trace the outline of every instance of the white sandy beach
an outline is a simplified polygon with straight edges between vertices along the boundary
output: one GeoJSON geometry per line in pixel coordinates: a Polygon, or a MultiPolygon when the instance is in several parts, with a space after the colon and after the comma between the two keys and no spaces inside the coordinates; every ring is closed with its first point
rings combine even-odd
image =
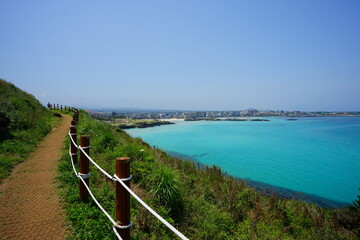
{"type": "Polygon", "coordinates": [[[182,121],[186,120],[182,118],[181,119],[179,118],[170,118],[168,119],[158,119],[161,121],[171,121],[169,122],[178,121],[182,121]]]}

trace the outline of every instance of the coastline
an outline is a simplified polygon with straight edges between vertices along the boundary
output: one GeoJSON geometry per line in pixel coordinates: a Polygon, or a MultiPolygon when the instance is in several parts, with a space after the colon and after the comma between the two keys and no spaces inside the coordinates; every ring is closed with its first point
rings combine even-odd
{"type": "Polygon", "coordinates": [[[316,118],[301,118],[292,123],[286,118],[273,118],[269,123],[243,122],[209,122],[205,121],[191,122],[181,122],[177,125],[155,129],[129,131],[130,135],[139,137],[165,151],[169,150],[187,154],[179,158],[191,160],[197,163],[197,160],[209,166],[216,165],[235,178],[240,177],[250,183],[252,179],[260,181],[251,186],[262,192],[269,189],[277,194],[287,198],[295,198],[318,204],[325,207],[342,207],[351,204],[356,197],[358,186],[358,175],[359,165],[355,160],[359,158],[357,143],[360,119],[349,117],[331,118],[326,117],[322,119],[316,118]],[[326,141],[324,133],[332,134],[332,141],[326,141]],[[231,156],[232,149],[236,149],[237,156],[231,156]],[[342,139],[348,139],[346,146],[341,143],[342,139]],[[227,151],[220,154],[213,148],[227,151]],[[302,149],[306,149],[305,153],[301,155],[302,149]],[[267,186],[263,183],[269,183],[273,185],[267,186]],[[342,161],[345,155],[347,162],[342,161]],[[355,136],[349,135],[349,130],[355,136]],[[309,135],[313,138],[308,140],[309,135]],[[196,139],[194,144],[192,138],[196,139]],[[171,141],[166,139],[170,137],[171,141]]]}
{"type": "MultiPolygon", "coordinates": [[[[155,120],[151,119],[137,120],[132,121],[140,121],[137,123],[126,123],[114,124],[121,129],[145,128],[154,127],[164,125],[176,124],[176,122],[184,122],[207,121],[211,122],[215,121],[232,122],[268,122],[279,118],[283,119],[287,121],[297,121],[302,119],[311,118],[340,118],[337,116],[316,116],[312,117],[308,116],[294,117],[290,118],[284,117],[271,116],[267,117],[238,117],[222,118],[223,117],[216,118],[175,118],[159,119],[155,120]],[[144,120],[146,122],[140,122],[144,120]]],[[[339,116],[342,118],[351,118],[355,116],[339,116]]]]}
{"type": "Polygon", "coordinates": [[[185,119],[183,118],[170,118],[168,119],[159,119],[159,121],[165,121],[174,122],[181,121],[185,121],[185,119]]]}
{"type": "Polygon", "coordinates": [[[139,122],[121,123],[115,125],[121,129],[125,129],[140,128],[146,128],[159,126],[164,125],[168,125],[175,124],[174,122],[166,121],[139,121],[139,122]]]}
{"type": "MultiPolygon", "coordinates": [[[[351,203],[337,201],[315,195],[297,191],[291,189],[273,185],[262,182],[257,181],[246,178],[237,177],[229,174],[224,171],[223,172],[225,175],[230,176],[239,181],[243,181],[250,187],[254,188],[259,192],[264,195],[274,195],[280,198],[299,200],[303,201],[307,203],[313,203],[321,207],[335,209],[340,208],[344,208],[350,205],[351,203]]],[[[183,160],[187,160],[192,162],[200,168],[204,168],[209,165],[204,164],[198,161],[193,157],[184,154],[171,151],[165,151],[169,156],[183,160]]]]}

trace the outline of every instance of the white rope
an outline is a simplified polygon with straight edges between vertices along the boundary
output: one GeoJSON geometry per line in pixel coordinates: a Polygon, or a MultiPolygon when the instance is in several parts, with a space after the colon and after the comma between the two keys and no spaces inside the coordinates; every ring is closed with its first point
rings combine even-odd
{"type": "MultiPolygon", "coordinates": [[[[103,169],[92,159],[90,157],[84,150],[81,146],[77,146],[74,142],[69,131],[69,135],[71,140],[76,147],[81,150],[88,159],[104,174],[110,179],[114,181],[118,181],[133,197],[151,213],[164,224],[179,237],[183,240],[190,240],[186,237],[180,232],[170,224],[151,208],[136,195],[123,181],[127,181],[130,180],[132,176],[128,177],[130,178],[120,179],[115,173],[114,177],[113,177],[103,169]]],[[[117,237],[121,240],[123,240],[122,239],[116,230],[116,226],[121,227],[121,226],[117,224],[95,198],[90,189],[87,185],[85,181],[77,172],[73,162],[72,156],[70,150],[69,153],[71,157],[72,166],[76,176],[81,180],[92,198],[97,205],[100,209],[108,218],[113,224],[113,230],[117,237]]],[[[124,226],[127,228],[127,227],[132,225],[132,221],[128,226],[124,226]]]]}
{"type": "Polygon", "coordinates": [[[130,223],[127,225],[121,225],[117,224],[115,227],[115,228],[124,229],[130,228],[133,224],[131,220],[130,223]]]}
{"type": "MultiPolygon", "coordinates": [[[[123,240],[119,234],[116,230],[116,226],[118,226],[118,225],[102,207],[99,203],[95,198],[94,196],[83,179],[79,174],[77,171],[73,161],[73,155],[70,150],[69,153],[69,154],[71,158],[71,162],[73,170],[77,178],[78,177],[82,181],[89,193],[92,197],[95,202],[98,206],[109,219],[114,225],[113,224],[112,228],[116,236],[119,240],[123,240]]],[[[69,134],[71,141],[72,139],[70,133],[69,134]]],[[[76,147],[79,148],[74,142],[73,142],[76,147]]],[[[132,222],[129,223],[131,224],[129,227],[132,225],[132,222]]]]}
{"type": "Polygon", "coordinates": [[[82,179],[86,179],[90,178],[91,174],[91,172],[86,173],[88,174],[80,173],[78,173],[78,177],[81,177],[82,179]]]}
{"type": "MultiPolygon", "coordinates": [[[[124,178],[119,179],[124,182],[127,181],[131,180],[133,176],[132,175],[128,176],[130,177],[124,178]]],[[[113,179],[115,180],[113,181],[117,181],[117,179],[115,179],[115,175],[117,174],[115,174],[113,179]]]]}
{"type": "Polygon", "coordinates": [[[157,213],[144,202],[124,183],[123,182],[118,176],[114,175],[114,176],[116,179],[129,193],[142,205],[151,213],[157,218],[171,230],[178,236],[182,239],[184,240],[188,240],[188,238],[186,237],[170,224],[157,213]]]}
{"type": "Polygon", "coordinates": [[[78,177],[78,174],[75,166],[73,161],[73,157],[70,151],[69,150],[69,154],[71,158],[72,167],[76,176],[78,177]]]}
{"type": "Polygon", "coordinates": [[[97,200],[92,193],[90,189],[87,185],[85,181],[85,180],[80,177],[79,179],[83,182],[83,184],[86,188],[90,195],[93,199],[94,201],[100,209],[108,218],[112,223],[114,225],[118,225],[106,211],[100,204],[97,200]]]}
{"type": "Polygon", "coordinates": [[[72,142],[75,147],[76,145],[76,148],[81,150],[84,154],[97,168],[111,180],[115,180],[114,178],[103,169],[92,159],[91,158],[84,150],[84,149],[89,148],[90,148],[90,146],[84,147],[78,146],[74,141],[71,136],[70,130],[68,134],[69,135],[72,142]]]}
{"type": "Polygon", "coordinates": [[[79,148],[72,138],[70,131],[68,133],[69,136],[71,141],[76,148],[79,149],[79,148]]]}
{"type": "Polygon", "coordinates": [[[116,236],[119,240],[123,240],[117,231],[115,226],[112,226],[112,228],[116,236]]]}
{"type": "Polygon", "coordinates": [[[79,148],[90,161],[104,174],[110,179],[113,180],[115,179],[108,173],[103,169],[92,159],[90,157],[84,150],[80,145],[79,148]]]}
{"type": "MultiPolygon", "coordinates": [[[[85,180],[80,177],[78,177],[83,183],[83,184],[86,188],[92,198],[97,205],[100,209],[108,218],[112,223],[113,224],[112,228],[116,236],[119,240],[123,240],[119,234],[116,229],[116,226],[119,226],[106,211],[100,204],[97,200],[92,193],[90,189],[87,185],[85,181],[85,180]]],[[[130,223],[127,227],[132,225],[132,222],[130,222],[130,223]]]]}

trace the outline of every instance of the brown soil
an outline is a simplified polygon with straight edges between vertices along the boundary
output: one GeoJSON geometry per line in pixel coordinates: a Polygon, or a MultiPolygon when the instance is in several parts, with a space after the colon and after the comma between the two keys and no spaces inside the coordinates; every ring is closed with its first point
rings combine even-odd
{"type": "Polygon", "coordinates": [[[16,167],[9,178],[4,181],[0,186],[0,239],[63,239],[70,234],[70,232],[65,220],[64,213],[59,201],[58,192],[55,181],[57,163],[61,156],[61,149],[72,118],[64,114],[61,124],[50,133],[45,138],[38,148],[30,157],[30,158],[16,167]]]}

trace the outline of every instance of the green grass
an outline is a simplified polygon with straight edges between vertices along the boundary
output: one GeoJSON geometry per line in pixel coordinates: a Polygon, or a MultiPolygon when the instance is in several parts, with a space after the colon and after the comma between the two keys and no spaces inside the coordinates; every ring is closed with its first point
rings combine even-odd
{"type": "Polygon", "coordinates": [[[56,125],[59,121],[52,113],[39,103],[39,101],[31,95],[19,89],[12,84],[0,79],[0,112],[4,113],[10,120],[10,124],[7,129],[2,131],[0,135],[0,182],[8,176],[15,165],[25,160],[36,148],[39,142],[45,135],[51,131],[52,127],[56,125]]]}
{"type": "MultiPolygon", "coordinates": [[[[216,166],[201,167],[191,162],[173,158],[162,151],[151,147],[138,138],[132,138],[123,131],[103,122],[95,121],[84,112],[81,112],[78,125],[78,136],[82,134],[90,135],[92,149],[90,154],[94,160],[110,174],[115,174],[115,158],[124,156],[131,157],[132,188],[138,193],[140,197],[190,239],[358,239],[360,214],[359,210],[351,207],[339,210],[321,208],[313,204],[308,204],[298,200],[281,199],[274,196],[262,194],[231,177],[226,175],[216,166]]],[[[59,185],[73,233],[70,239],[114,239],[111,224],[92,201],[88,203],[81,203],[78,198],[78,181],[72,170],[68,153],[69,142],[66,140],[62,159],[59,165],[59,185]]],[[[131,230],[133,239],[178,239],[173,234],[133,199],[131,199],[131,217],[134,224],[131,230]]],[[[97,198],[107,211],[114,217],[114,183],[107,180],[98,170],[91,166],[90,186],[97,198]]]]}

